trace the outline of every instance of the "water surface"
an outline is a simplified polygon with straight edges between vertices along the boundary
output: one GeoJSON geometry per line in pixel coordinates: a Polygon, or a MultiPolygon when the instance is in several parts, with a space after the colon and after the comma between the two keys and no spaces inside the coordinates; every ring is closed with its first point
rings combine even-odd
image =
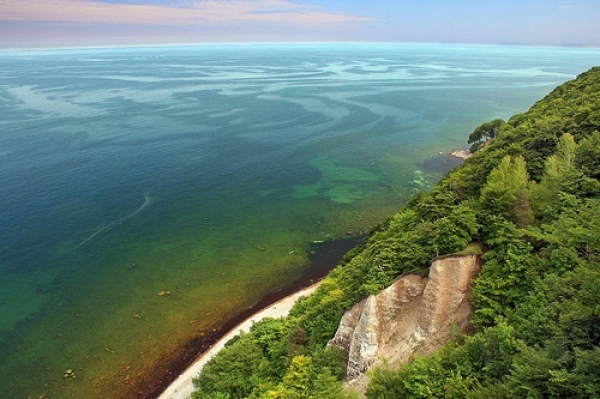
{"type": "Polygon", "coordinates": [[[453,148],[464,148],[467,135],[481,122],[522,112],[557,85],[600,63],[599,50],[417,45],[210,45],[182,47],[112,48],[0,52],[0,381],[0,397],[91,398],[132,398],[150,387],[191,338],[207,334],[266,294],[290,285],[308,267],[309,243],[359,234],[399,208],[416,190],[429,188],[440,176],[443,168],[424,168],[423,162],[453,148]]]}

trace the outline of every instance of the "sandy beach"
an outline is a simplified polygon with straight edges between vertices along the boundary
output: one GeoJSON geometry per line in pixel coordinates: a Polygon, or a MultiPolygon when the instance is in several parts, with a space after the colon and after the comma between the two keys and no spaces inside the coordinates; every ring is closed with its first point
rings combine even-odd
{"type": "Polygon", "coordinates": [[[200,372],[202,368],[229,340],[243,331],[248,331],[254,322],[258,321],[265,318],[278,318],[287,315],[297,300],[301,297],[310,295],[318,286],[319,282],[308,287],[302,289],[272,304],[266,308],[249,317],[235,327],[212,346],[209,350],[204,352],[193,364],[172,383],[168,387],[159,397],[159,399],[185,399],[189,398],[194,389],[192,381],[200,372]]]}

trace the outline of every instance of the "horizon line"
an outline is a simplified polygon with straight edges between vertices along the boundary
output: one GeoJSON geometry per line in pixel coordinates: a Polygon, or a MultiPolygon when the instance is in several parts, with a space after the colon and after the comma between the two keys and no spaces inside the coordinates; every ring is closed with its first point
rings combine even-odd
{"type": "Polygon", "coordinates": [[[421,45],[438,46],[489,47],[503,47],[507,48],[514,47],[518,48],[561,49],[600,50],[600,46],[577,45],[573,44],[569,45],[533,44],[483,43],[455,42],[456,43],[444,42],[389,42],[367,41],[284,41],[280,42],[274,41],[267,41],[245,42],[200,42],[178,43],[153,43],[92,45],[66,46],[32,47],[0,47],[0,52],[10,52],[29,51],[33,52],[42,51],[74,50],[111,49],[146,48],[187,47],[241,46],[272,45],[385,45],[390,46],[394,45],[415,46],[421,45]]]}

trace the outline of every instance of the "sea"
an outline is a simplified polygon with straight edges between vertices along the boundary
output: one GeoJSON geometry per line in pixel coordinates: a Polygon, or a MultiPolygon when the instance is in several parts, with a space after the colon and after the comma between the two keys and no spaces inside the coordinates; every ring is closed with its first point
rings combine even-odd
{"type": "Polygon", "coordinates": [[[600,49],[406,44],[215,44],[177,46],[0,50],[0,382],[0,398],[145,398],[190,341],[210,333],[267,295],[293,285],[308,268],[314,245],[361,235],[396,211],[417,191],[430,189],[456,163],[448,152],[468,148],[467,136],[481,123],[523,112],[553,88],[600,63],[600,49]]]}

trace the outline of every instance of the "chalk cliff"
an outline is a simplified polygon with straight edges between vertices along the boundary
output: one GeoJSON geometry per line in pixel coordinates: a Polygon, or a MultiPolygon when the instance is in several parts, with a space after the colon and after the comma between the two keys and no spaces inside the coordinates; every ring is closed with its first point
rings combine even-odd
{"type": "Polygon", "coordinates": [[[364,373],[371,367],[385,360],[390,366],[408,361],[414,354],[424,355],[438,349],[450,335],[450,325],[455,324],[463,331],[468,329],[471,310],[468,299],[471,289],[471,281],[480,271],[479,255],[463,255],[436,260],[432,265],[428,277],[411,274],[400,277],[387,288],[378,294],[367,298],[356,305],[343,316],[336,334],[329,344],[340,348],[348,358],[347,381],[364,379],[364,373]]]}

